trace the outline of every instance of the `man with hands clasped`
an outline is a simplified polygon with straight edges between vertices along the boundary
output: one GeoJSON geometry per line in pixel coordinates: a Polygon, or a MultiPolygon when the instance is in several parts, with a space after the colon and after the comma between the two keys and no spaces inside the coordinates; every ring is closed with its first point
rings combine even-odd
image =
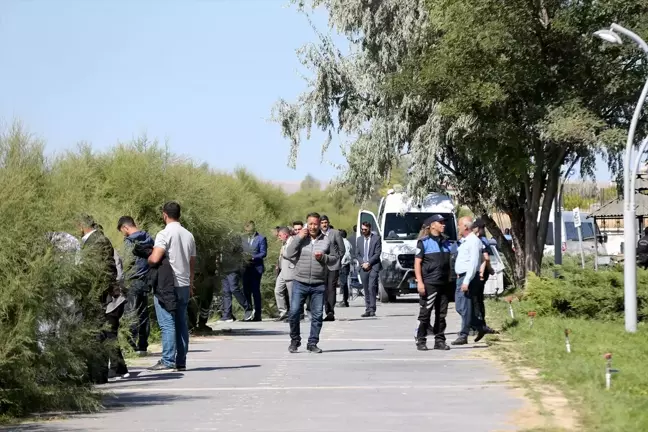
{"type": "Polygon", "coordinates": [[[312,213],[307,216],[307,225],[293,237],[293,239],[286,247],[283,255],[285,259],[295,263],[293,278],[293,293],[289,315],[291,341],[288,352],[296,353],[301,344],[300,327],[300,319],[305,299],[310,295],[311,327],[307,347],[308,351],[312,353],[321,353],[322,351],[317,345],[319,341],[319,335],[322,327],[324,294],[327,278],[328,267],[336,264],[340,258],[332,248],[328,238],[320,230],[320,214],[312,213]]]}

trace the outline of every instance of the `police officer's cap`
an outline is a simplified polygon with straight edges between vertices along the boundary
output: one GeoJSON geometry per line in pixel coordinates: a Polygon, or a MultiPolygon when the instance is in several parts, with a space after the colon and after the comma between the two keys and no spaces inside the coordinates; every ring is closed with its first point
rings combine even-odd
{"type": "Polygon", "coordinates": [[[429,226],[434,222],[446,223],[445,222],[445,218],[442,216],[438,214],[436,214],[429,217],[424,221],[423,225],[425,226],[429,226]]]}

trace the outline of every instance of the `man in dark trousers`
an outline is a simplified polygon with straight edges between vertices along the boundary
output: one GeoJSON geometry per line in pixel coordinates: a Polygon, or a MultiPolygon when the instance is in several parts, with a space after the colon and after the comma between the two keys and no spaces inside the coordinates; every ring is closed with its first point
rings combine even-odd
{"type": "MultiPolygon", "coordinates": [[[[328,271],[327,275],[325,299],[325,309],[326,315],[323,321],[335,321],[334,309],[336,302],[337,289],[341,265],[339,259],[333,264],[328,266],[328,271]]],[[[320,221],[322,234],[328,237],[330,245],[336,256],[343,257],[346,250],[342,237],[339,231],[331,226],[328,216],[323,215],[320,221]]]]}
{"type": "Polygon", "coordinates": [[[382,251],[381,247],[381,239],[379,235],[372,232],[372,224],[364,221],[361,225],[361,237],[357,238],[356,251],[356,257],[360,265],[359,271],[364,293],[366,309],[365,313],[361,315],[363,318],[370,317],[374,317],[376,312],[376,301],[379,279],[379,272],[381,268],[380,257],[382,251]]]}
{"type": "Polygon", "coordinates": [[[306,298],[310,296],[311,308],[311,328],[307,348],[309,352],[318,354],[323,351],[317,346],[322,325],[323,304],[326,282],[326,274],[329,266],[333,265],[339,258],[331,248],[329,238],[322,234],[320,224],[320,214],[312,213],[307,216],[307,227],[301,230],[285,248],[284,258],[295,264],[293,276],[293,292],[289,318],[291,343],[288,351],[295,354],[301,344],[300,325],[300,318],[306,298]]]}
{"type": "MultiPolygon", "coordinates": [[[[148,345],[148,339],[150,331],[148,304],[148,294],[149,288],[148,281],[149,265],[146,258],[133,255],[134,260],[130,269],[126,270],[124,277],[127,290],[127,312],[133,315],[133,322],[130,329],[131,335],[129,342],[136,354],[146,357],[148,345]]],[[[118,220],[117,229],[124,235],[126,248],[131,254],[136,244],[140,244],[143,247],[154,247],[154,241],[148,233],[138,228],[133,218],[129,216],[123,216],[118,220]]]]}
{"type": "Polygon", "coordinates": [[[241,262],[243,251],[243,242],[240,236],[234,235],[229,241],[220,256],[220,269],[222,288],[222,298],[223,298],[220,322],[234,322],[236,318],[233,313],[233,298],[235,298],[244,311],[244,321],[250,321],[253,317],[253,311],[251,303],[249,303],[240,287],[243,267],[241,262]]]}
{"type": "Polygon", "coordinates": [[[434,349],[443,350],[449,350],[445,337],[446,321],[449,299],[449,287],[451,279],[450,252],[451,245],[449,241],[442,236],[445,229],[445,219],[440,215],[433,215],[424,222],[424,226],[429,226],[429,235],[418,240],[415,257],[415,272],[417,283],[417,289],[420,296],[419,327],[418,326],[416,345],[418,350],[423,351],[428,350],[427,343],[427,335],[433,308],[435,312],[435,340],[434,349]]]}
{"type": "Polygon", "coordinates": [[[267,255],[267,239],[256,231],[255,224],[252,220],[245,225],[246,236],[244,246],[249,258],[248,263],[244,270],[243,277],[243,285],[244,293],[248,302],[254,305],[254,313],[252,321],[262,321],[262,315],[261,280],[265,269],[264,264],[264,260],[267,255]]]}
{"type": "Polygon", "coordinates": [[[102,288],[99,301],[104,312],[103,318],[107,324],[99,333],[99,342],[107,344],[107,357],[101,354],[90,363],[90,373],[92,381],[99,384],[107,382],[110,376],[126,378],[130,375],[117,340],[119,327],[119,320],[123,314],[126,301],[125,297],[121,295],[121,288],[117,278],[117,269],[114,249],[110,241],[99,228],[93,218],[88,215],[81,215],[78,220],[78,225],[82,233],[81,246],[81,263],[85,264],[98,271],[98,275],[102,288]]]}

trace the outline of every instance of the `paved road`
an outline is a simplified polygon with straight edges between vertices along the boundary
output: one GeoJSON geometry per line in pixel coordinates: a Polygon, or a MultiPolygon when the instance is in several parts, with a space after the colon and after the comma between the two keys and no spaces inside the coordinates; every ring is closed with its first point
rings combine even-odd
{"type": "MultiPolygon", "coordinates": [[[[507,377],[494,365],[475,356],[485,345],[473,345],[447,352],[415,350],[413,337],[416,321],[417,304],[408,301],[379,306],[377,318],[361,319],[362,307],[360,298],[351,308],[338,310],[338,321],[324,324],[320,346],[325,352],[319,356],[302,351],[298,354],[288,354],[288,324],[271,322],[227,324],[233,331],[226,336],[192,339],[187,372],[147,373],[141,360],[130,369],[138,374],[136,378],[101,386],[113,393],[107,400],[108,409],[100,414],[79,416],[66,420],[27,425],[12,430],[33,431],[266,431],[288,432],[318,429],[339,432],[354,431],[467,431],[476,432],[517,430],[509,423],[510,415],[523,405],[507,388],[507,377]]],[[[449,313],[449,339],[454,339],[458,325],[457,315],[452,309],[449,313]]],[[[307,321],[301,331],[308,333],[309,325],[307,321]]],[[[155,358],[148,358],[148,363],[153,365],[155,358]]]]}

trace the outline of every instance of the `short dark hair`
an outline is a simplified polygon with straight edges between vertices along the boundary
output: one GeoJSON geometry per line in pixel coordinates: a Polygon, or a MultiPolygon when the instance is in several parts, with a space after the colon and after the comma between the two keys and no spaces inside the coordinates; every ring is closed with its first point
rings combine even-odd
{"type": "Polygon", "coordinates": [[[251,220],[250,220],[245,223],[245,225],[246,227],[255,226],[255,222],[251,220]]]}
{"type": "Polygon", "coordinates": [[[648,227],[645,227],[644,230],[644,235],[648,235],[648,227]]]}
{"type": "Polygon", "coordinates": [[[307,215],[307,219],[312,218],[318,218],[316,219],[321,220],[321,217],[319,213],[315,212],[312,212],[307,215]]]}
{"type": "Polygon", "coordinates": [[[357,225],[356,223],[353,227],[353,231],[356,232],[357,232],[357,225]]]}
{"type": "Polygon", "coordinates": [[[292,226],[299,225],[303,226],[305,224],[301,221],[293,221],[292,224],[292,226]]]}
{"type": "Polygon", "coordinates": [[[280,226],[277,226],[273,229],[278,230],[279,230],[283,227],[280,226]]]}
{"type": "Polygon", "coordinates": [[[292,230],[290,228],[286,227],[278,227],[278,234],[282,233],[290,235],[292,230]]]}
{"type": "Polygon", "coordinates": [[[330,221],[327,215],[322,215],[320,219],[320,221],[327,221],[331,222],[330,221]]]}
{"type": "Polygon", "coordinates": [[[177,202],[173,201],[168,201],[170,202],[166,202],[163,206],[163,212],[170,218],[175,220],[179,220],[181,215],[181,208],[179,204],[177,202]]]}
{"type": "Polygon", "coordinates": [[[347,231],[343,229],[341,229],[339,231],[341,236],[343,237],[341,238],[347,238],[347,231]]]}
{"type": "Polygon", "coordinates": [[[361,225],[370,229],[372,228],[372,224],[370,222],[366,221],[363,221],[361,225]]]}
{"type": "Polygon", "coordinates": [[[130,216],[123,216],[119,218],[117,225],[117,230],[121,230],[122,226],[136,227],[136,225],[134,219],[130,216]]]}
{"type": "Polygon", "coordinates": [[[81,226],[85,228],[91,228],[96,229],[97,225],[93,217],[90,215],[83,213],[84,214],[80,214],[77,218],[77,223],[81,226]]]}

